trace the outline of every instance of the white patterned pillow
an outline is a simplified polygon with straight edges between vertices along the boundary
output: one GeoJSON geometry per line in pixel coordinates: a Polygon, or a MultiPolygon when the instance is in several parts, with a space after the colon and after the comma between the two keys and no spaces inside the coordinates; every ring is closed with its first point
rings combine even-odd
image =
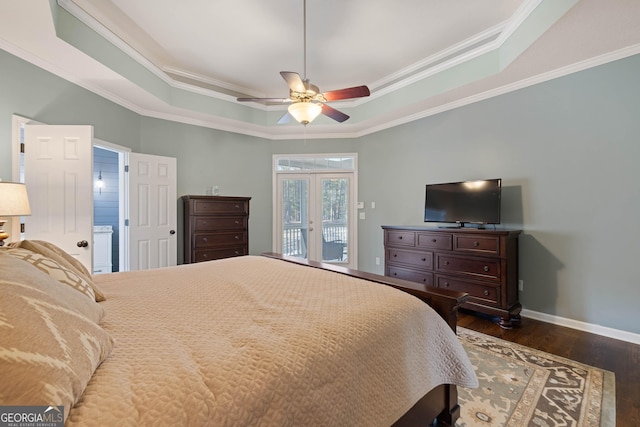
{"type": "Polygon", "coordinates": [[[50,258],[23,248],[7,249],[5,253],[28,262],[36,267],[41,271],[54,278],[61,283],[71,287],[85,295],[93,301],[95,301],[96,297],[92,286],[82,277],[70,269],[64,267],[59,263],[50,258]]]}

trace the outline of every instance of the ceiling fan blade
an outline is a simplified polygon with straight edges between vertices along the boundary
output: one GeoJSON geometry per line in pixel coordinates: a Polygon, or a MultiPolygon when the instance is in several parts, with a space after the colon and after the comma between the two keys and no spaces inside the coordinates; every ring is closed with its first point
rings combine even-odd
{"type": "Polygon", "coordinates": [[[295,72],[281,71],[280,73],[281,75],[287,83],[289,87],[292,91],[302,93],[306,92],[306,88],[302,79],[299,74],[295,72]]]}
{"type": "Polygon", "coordinates": [[[238,103],[239,102],[254,102],[264,104],[266,105],[271,104],[281,104],[289,102],[291,102],[291,98],[237,98],[238,103]]]}
{"type": "Polygon", "coordinates": [[[350,116],[325,104],[320,104],[322,108],[322,114],[323,114],[341,123],[347,120],[350,116]]]}
{"type": "Polygon", "coordinates": [[[278,120],[277,124],[287,124],[291,121],[292,117],[288,111],[278,120]]]}
{"type": "Polygon", "coordinates": [[[364,86],[359,86],[331,91],[323,93],[323,95],[327,101],[331,101],[347,99],[354,98],[365,97],[370,95],[370,91],[367,86],[363,85],[364,86]]]}

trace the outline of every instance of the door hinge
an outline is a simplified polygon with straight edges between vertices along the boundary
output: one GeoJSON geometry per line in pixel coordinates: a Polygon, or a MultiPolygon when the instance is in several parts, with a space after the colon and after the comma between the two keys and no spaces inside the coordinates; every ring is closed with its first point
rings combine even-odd
{"type": "Polygon", "coordinates": [[[24,154],[25,152],[25,145],[24,143],[20,143],[20,153],[24,154]]]}
{"type": "Polygon", "coordinates": [[[124,173],[129,172],[129,165],[125,165],[124,168],[124,172],[126,172],[124,173]]]}
{"type": "Polygon", "coordinates": [[[20,232],[23,233],[25,232],[25,223],[21,223],[20,226],[20,232]]]}
{"type": "Polygon", "coordinates": [[[129,226],[129,219],[125,219],[124,224],[125,226],[129,226]]]}

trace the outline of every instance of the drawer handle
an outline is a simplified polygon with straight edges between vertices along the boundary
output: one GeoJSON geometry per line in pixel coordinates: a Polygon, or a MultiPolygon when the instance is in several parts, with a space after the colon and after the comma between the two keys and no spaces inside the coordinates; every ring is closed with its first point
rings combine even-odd
{"type": "Polygon", "coordinates": [[[393,275],[396,276],[397,276],[397,273],[394,272],[393,275]]]}
{"type": "Polygon", "coordinates": [[[203,254],[203,258],[206,258],[204,259],[208,258],[208,254],[204,253],[206,254],[203,254]]]}
{"type": "Polygon", "coordinates": [[[484,294],[485,296],[489,296],[489,291],[488,290],[484,290],[484,294]]]}
{"type": "Polygon", "coordinates": [[[444,282],[444,286],[447,287],[449,287],[449,282],[444,282]]]}
{"type": "Polygon", "coordinates": [[[423,257],[422,260],[424,263],[426,260],[426,258],[423,257]]]}
{"type": "Polygon", "coordinates": [[[235,252],[236,255],[240,255],[239,251],[237,249],[235,252]]]}
{"type": "Polygon", "coordinates": [[[397,257],[397,254],[392,255],[395,257],[397,257]]]}
{"type": "Polygon", "coordinates": [[[208,238],[207,237],[203,237],[203,241],[206,242],[208,242],[208,238]]]}
{"type": "Polygon", "coordinates": [[[451,263],[449,261],[445,261],[445,265],[449,265],[451,263]]]}
{"type": "Polygon", "coordinates": [[[237,224],[237,225],[241,223],[237,220],[235,220],[235,224],[237,224]]]}
{"type": "Polygon", "coordinates": [[[240,207],[240,206],[236,204],[235,207],[237,209],[241,208],[240,207]]]}
{"type": "Polygon", "coordinates": [[[236,240],[239,240],[240,238],[237,234],[235,237],[236,240]]]}
{"type": "Polygon", "coordinates": [[[483,270],[486,272],[488,272],[490,270],[489,266],[484,266],[483,270]]]}
{"type": "Polygon", "coordinates": [[[203,220],[203,225],[207,225],[207,221],[205,220],[203,220]]]}
{"type": "Polygon", "coordinates": [[[399,236],[398,239],[401,240],[403,239],[403,236],[399,236]]]}
{"type": "Polygon", "coordinates": [[[479,246],[479,242],[475,241],[474,240],[473,245],[474,247],[478,247],[479,246]]]}
{"type": "Polygon", "coordinates": [[[437,242],[437,239],[433,238],[432,241],[433,243],[437,242]]]}
{"type": "Polygon", "coordinates": [[[427,278],[423,278],[423,282],[426,283],[427,282],[427,278]]]}

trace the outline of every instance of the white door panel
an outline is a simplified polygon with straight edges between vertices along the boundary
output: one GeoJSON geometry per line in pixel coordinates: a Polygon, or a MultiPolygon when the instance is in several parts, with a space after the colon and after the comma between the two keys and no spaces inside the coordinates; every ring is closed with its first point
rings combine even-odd
{"type": "Polygon", "coordinates": [[[93,148],[92,150],[93,130],[92,126],[67,126],[27,125],[25,131],[24,175],[29,195],[32,215],[25,218],[25,238],[33,240],[45,240],[55,244],[82,262],[92,272],[93,189],[92,178],[93,148]]]}
{"type": "Polygon", "coordinates": [[[135,153],[129,153],[129,187],[130,201],[129,205],[130,265],[130,270],[140,270],[177,265],[177,237],[176,233],[177,217],[176,159],[167,157],[135,153]]]}

